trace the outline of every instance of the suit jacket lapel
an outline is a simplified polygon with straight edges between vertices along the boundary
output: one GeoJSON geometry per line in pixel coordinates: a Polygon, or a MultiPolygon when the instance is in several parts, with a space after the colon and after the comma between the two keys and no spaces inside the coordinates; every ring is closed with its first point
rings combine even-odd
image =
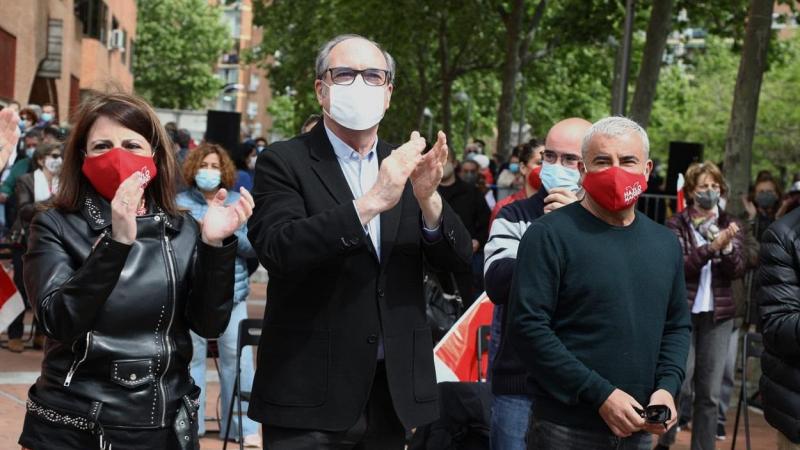
{"type": "MultiPolygon", "coordinates": [[[[354,197],[345,177],[331,144],[324,127],[323,121],[320,121],[311,131],[312,138],[310,142],[311,147],[310,152],[312,160],[312,168],[328,191],[336,200],[338,204],[353,203],[354,197]]],[[[378,259],[376,250],[370,239],[367,239],[367,246],[375,258],[378,259]]],[[[383,219],[381,214],[381,224],[383,228],[383,219]]]]}
{"type": "MultiPolygon", "coordinates": [[[[382,265],[387,263],[394,244],[399,226],[403,202],[402,197],[399,203],[389,210],[380,214],[381,234],[381,256],[380,260],[382,265]]],[[[390,155],[393,148],[388,144],[379,139],[377,147],[377,151],[379,159],[379,164],[382,164],[384,159],[390,155]]]]}
{"type": "Polygon", "coordinates": [[[312,160],[312,168],[328,191],[336,200],[340,204],[353,201],[354,197],[340,166],[330,142],[325,131],[322,119],[311,131],[310,152],[312,160]]]}

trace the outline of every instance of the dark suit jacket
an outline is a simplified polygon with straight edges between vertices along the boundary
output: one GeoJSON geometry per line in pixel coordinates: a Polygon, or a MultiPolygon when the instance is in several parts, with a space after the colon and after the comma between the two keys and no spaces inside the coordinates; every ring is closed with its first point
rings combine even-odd
{"type": "MultiPolygon", "coordinates": [[[[272,426],[335,431],[353,427],[367,402],[376,366],[379,340],[383,340],[388,381],[397,415],[407,429],[436,420],[438,413],[431,334],[427,325],[422,283],[422,258],[442,270],[464,270],[471,259],[471,237],[452,209],[444,204],[440,240],[430,243],[422,237],[421,212],[408,182],[398,205],[381,214],[381,256],[380,261],[356,213],[351,192],[321,121],[311,132],[270,146],[258,158],[254,185],[255,211],[249,222],[249,239],[270,276],[267,292],[268,299],[249,414],[255,420],[272,426]]],[[[376,151],[381,162],[393,151],[389,144],[379,140],[376,151]]]]}

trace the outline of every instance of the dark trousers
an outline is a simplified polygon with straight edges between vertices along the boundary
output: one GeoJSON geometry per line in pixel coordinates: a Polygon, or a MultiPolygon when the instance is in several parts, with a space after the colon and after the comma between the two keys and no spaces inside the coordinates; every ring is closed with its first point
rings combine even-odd
{"type": "Polygon", "coordinates": [[[351,449],[358,450],[402,450],[405,445],[405,431],[395,412],[389,391],[384,362],[379,362],[369,399],[365,409],[355,424],[347,430],[335,432],[277,427],[267,425],[263,426],[263,437],[266,449],[275,450],[351,449]]]}
{"type": "MultiPolygon", "coordinates": [[[[23,250],[13,250],[12,255],[12,263],[14,270],[13,280],[26,306],[26,308],[29,307],[25,288],[23,280],[23,266],[22,257],[25,251],[23,250]]],[[[8,331],[7,331],[9,339],[19,339],[23,336],[24,326],[23,321],[25,312],[22,312],[8,327],[8,331]]]]}
{"type": "Polygon", "coordinates": [[[592,431],[569,427],[541,420],[531,419],[531,424],[528,432],[527,443],[527,450],[650,450],[652,446],[652,435],[645,432],[639,432],[627,438],[619,438],[609,432],[607,433],[592,431]]]}

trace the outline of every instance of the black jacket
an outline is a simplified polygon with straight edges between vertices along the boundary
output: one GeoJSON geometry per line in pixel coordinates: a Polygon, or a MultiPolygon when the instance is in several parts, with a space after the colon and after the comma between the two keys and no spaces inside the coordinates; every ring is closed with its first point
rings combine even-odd
{"type": "Polygon", "coordinates": [[[438,190],[442,197],[452,208],[459,217],[467,229],[471,237],[479,242],[479,248],[483,248],[488,238],[489,230],[489,222],[491,211],[488,206],[484,197],[476,187],[470,185],[456,177],[455,183],[449,186],[439,186],[438,190]]]}
{"type": "Polygon", "coordinates": [[[137,218],[137,239],[131,246],[111,240],[111,212],[109,203],[92,191],[86,197],[80,212],[68,213],[50,209],[35,216],[31,225],[25,264],[25,284],[40,326],[48,337],[41,374],[29,393],[30,399],[40,406],[66,414],[88,418],[91,407],[101,404],[97,421],[105,427],[144,429],[171,426],[182,397],[194,389],[189,374],[192,346],[189,328],[205,337],[217,337],[225,330],[232,307],[236,237],[231,238],[220,248],[208,246],[199,240],[199,226],[189,215],[171,218],[159,210],[137,218]]]}
{"type": "Polygon", "coordinates": [[[762,357],[763,375],[760,382],[765,416],[766,420],[793,442],[800,443],[800,332],[800,247],[800,209],[796,209],[769,227],[763,235],[761,246],[761,264],[759,274],[760,289],[758,293],[765,350],[762,357]]]}
{"type": "MultiPolygon", "coordinates": [[[[269,146],[258,158],[254,187],[255,211],[248,224],[250,241],[270,276],[258,363],[248,415],[255,420],[273,426],[321,430],[344,430],[354,425],[367,402],[376,367],[379,342],[383,341],[388,382],[397,415],[407,429],[436,420],[439,411],[434,373],[431,330],[427,327],[422,282],[423,255],[438,270],[463,270],[471,256],[470,236],[456,215],[445,202],[440,229],[442,236],[432,244],[423,239],[421,212],[408,182],[397,206],[381,214],[381,254],[379,260],[353,205],[353,197],[321,121],[310,133],[269,146]]],[[[393,149],[380,139],[376,147],[381,163],[393,149]]]]}

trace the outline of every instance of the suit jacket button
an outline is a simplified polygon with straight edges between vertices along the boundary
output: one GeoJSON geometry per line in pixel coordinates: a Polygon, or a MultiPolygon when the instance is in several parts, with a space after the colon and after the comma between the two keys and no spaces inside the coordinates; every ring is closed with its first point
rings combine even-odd
{"type": "Polygon", "coordinates": [[[372,334],[368,336],[367,341],[370,344],[374,344],[376,343],[378,339],[377,335],[373,334],[372,334]]]}

